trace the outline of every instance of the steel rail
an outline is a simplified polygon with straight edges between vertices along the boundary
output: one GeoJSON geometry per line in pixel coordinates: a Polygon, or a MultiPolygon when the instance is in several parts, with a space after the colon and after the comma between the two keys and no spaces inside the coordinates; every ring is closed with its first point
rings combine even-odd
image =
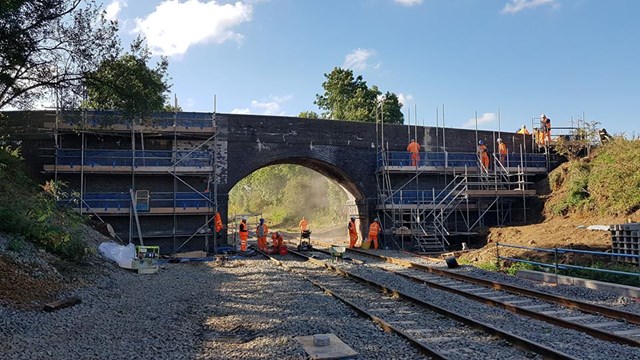
{"type": "MultiPolygon", "coordinates": [[[[395,264],[466,282],[521,295],[548,302],[587,313],[606,317],[634,324],[640,324],[640,315],[623,311],[617,310],[559,296],[540,292],[494,281],[476,278],[470,276],[439,269],[401,259],[394,258],[376,254],[367,253],[360,250],[347,249],[352,252],[380,259],[395,264]]],[[[608,341],[636,347],[640,347],[640,340],[625,337],[602,330],[541,313],[471,293],[424,279],[391,270],[386,270],[413,281],[422,283],[429,286],[453,293],[496,307],[521,315],[526,316],[550,323],[554,325],[586,333],[597,338],[608,341]]]]}
{"type": "MultiPolygon", "coordinates": [[[[334,297],[353,309],[360,315],[369,319],[380,326],[386,333],[394,333],[399,335],[407,340],[422,353],[432,358],[446,360],[448,358],[436,350],[429,347],[420,342],[420,341],[406,332],[393,326],[389,323],[367,311],[336,292],[302,274],[298,273],[292,269],[283,262],[264,252],[257,251],[273,262],[284,268],[288,271],[293,272],[320,289],[329,295],[334,297]]],[[[294,254],[298,256],[300,254],[294,254]]]]}
{"type": "Polygon", "coordinates": [[[366,284],[374,288],[381,290],[384,294],[388,294],[398,297],[421,307],[437,313],[462,323],[468,326],[505,340],[520,348],[531,351],[551,359],[575,359],[574,357],[546,346],[497,328],[488,324],[472,319],[460,314],[429,303],[395,289],[386,286],[339,268],[322,260],[316,259],[300,252],[289,250],[289,253],[307,260],[317,265],[322,266],[343,276],[366,284]]]}

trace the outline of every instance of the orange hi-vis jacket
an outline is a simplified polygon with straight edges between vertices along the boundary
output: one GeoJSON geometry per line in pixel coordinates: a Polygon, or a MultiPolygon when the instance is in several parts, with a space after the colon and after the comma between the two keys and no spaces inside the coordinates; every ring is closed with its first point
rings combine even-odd
{"type": "Polygon", "coordinates": [[[409,143],[407,147],[407,151],[411,153],[418,153],[420,150],[420,146],[416,141],[409,143]]]}
{"type": "Polygon", "coordinates": [[[352,236],[357,236],[357,232],[356,225],[354,221],[350,221],[348,225],[349,234],[352,236]]]}
{"type": "Polygon", "coordinates": [[[503,142],[499,144],[499,153],[503,155],[504,155],[508,154],[508,150],[507,145],[503,142]]]}
{"type": "Polygon", "coordinates": [[[216,233],[222,230],[224,226],[219,212],[216,212],[214,220],[215,227],[215,231],[216,233]]]}
{"type": "Polygon", "coordinates": [[[241,222],[239,226],[239,231],[240,239],[243,240],[247,240],[248,238],[248,230],[247,225],[245,222],[241,222]]]}
{"type": "Polygon", "coordinates": [[[273,246],[278,247],[283,246],[284,242],[283,236],[281,235],[278,236],[276,233],[273,233],[271,237],[273,242],[273,246]]]}
{"type": "Polygon", "coordinates": [[[302,219],[299,223],[299,225],[301,232],[304,231],[308,230],[308,221],[306,219],[302,219]]]}
{"type": "Polygon", "coordinates": [[[260,225],[257,226],[256,231],[256,235],[259,239],[260,238],[266,237],[269,231],[268,227],[265,222],[264,224],[260,225]]]}
{"type": "Polygon", "coordinates": [[[374,221],[370,226],[369,231],[369,236],[377,236],[381,230],[380,224],[378,222],[374,221]]]}

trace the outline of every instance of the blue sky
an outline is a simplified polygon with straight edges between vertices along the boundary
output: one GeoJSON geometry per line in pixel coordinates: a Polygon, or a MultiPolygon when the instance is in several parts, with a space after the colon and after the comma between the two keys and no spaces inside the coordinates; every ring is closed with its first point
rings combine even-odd
{"type": "Polygon", "coordinates": [[[453,127],[474,127],[474,112],[478,112],[481,129],[498,129],[498,109],[502,131],[513,131],[544,113],[553,120],[553,126],[569,126],[571,118],[581,118],[584,111],[587,121],[598,121],[612,133],[639,134],[640,72],[640,0],[245,0],[233,2],[198,0],[104,0],[108,15],[120,22],[121,35],[125,44],[138,34],[145,35],[154,54],[169,56],[172,91],[185,111],[212,111],[215,93],[218,112],[228,112],[295,116],[302,111],[319,111],[313,103],[316,93],[322,93],[323,75],[337,66],[350,68],[370,85],[398,94],[405,104],[404,113],[411,109],[411,123],[417,110],[418,124],[435,126],[436,107],[445,105],[446,125],[453,127]]]}

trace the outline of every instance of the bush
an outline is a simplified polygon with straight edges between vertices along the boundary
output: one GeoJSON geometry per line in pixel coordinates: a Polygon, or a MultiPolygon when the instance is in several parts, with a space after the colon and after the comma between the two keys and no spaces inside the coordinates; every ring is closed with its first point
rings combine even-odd
{"type": "Polygon", "coordinates": [[[26,244],[26,243],[23,237],[19,236],[15,236],[8,241],[7,245],[7,249],[16,252],[20,252],[25,248],[26,244]]]}
{"type": "MultiPolygon", "coordinates": [[[[0,149],[0,183],[0,231],[17,236],[65,259],[76,262],[82,262],[87,254],[87,248],[80,238],[75,236],[76,230],[83,219],[78,215],[66,209],[57,207],[57,201],[64,193],[64,183],[48,182],[40,190],[26,174],[21,159],[14,154],[0,149]]],[[[19,246],[18,242],[13,246],[19,246]]]]}

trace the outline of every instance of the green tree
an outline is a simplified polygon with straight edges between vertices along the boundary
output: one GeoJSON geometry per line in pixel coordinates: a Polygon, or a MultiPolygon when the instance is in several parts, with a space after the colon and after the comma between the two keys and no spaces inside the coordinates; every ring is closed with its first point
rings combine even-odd
{"type": "Polygon", "coordinates": [[[402,105],[395,94],[387,92],[384,98],[378,87],[374,85],[369,88],[361,75],[354,77],[353,70],[336,67],[328,74],[324,74],[326,81],[321,85],[325,91],[324,94],[317,94],[314,102],[323,112],[324,118],[372,122],[376,122],[376,108],[380,106],[380,101],[384,101],[386,109],[385,110],[385,122],[388,117],[390,123],[403,123],[403,117],[400,111],[402,105]]]}
{"type": "Polygon", "coordinates": [[[130,52],[118,58],[104,61],[96,71],[87,74],[85,82],[88,96],[87,107],[94,109],[114,109],[121,110],[125,115],[142,118],[155,111],[162,111],[167,101],[167,93],[170,87],[167,74],[168,62],[166,57],[161,57],[154,69],[150,68],[147,64],[151,57],[150,51],[140,36],[132,43],[130,52]]]}
{"type": "Polygon", "coordinates": [[[105,59],[116,57],[120,50],[117,22],[106,20],[101,6],[97,5],[91,0],[0,0],[0,109],[9,105],[29,109],[36,101],[45,97],[54,89],[64,93],[60,98],[73,102],[79,97],[83,78],[87,71],[93,70],[105,59]]]}
{"type": "Polygon", "coordinates": [[[302,111],[304,112],[300,112],[298,115],[299,118],[318,119],[320,118],[320,115],[313,111],[302,111]]]}
{"type": "Polygon", "coordinates": [[[403,105],[399,100],[396,94],[388,92],[379,99],[381,112],[383,113],[384,117],[384,123],[403,124],[404,122],[404,118],[401,109],[403,105]]]}

